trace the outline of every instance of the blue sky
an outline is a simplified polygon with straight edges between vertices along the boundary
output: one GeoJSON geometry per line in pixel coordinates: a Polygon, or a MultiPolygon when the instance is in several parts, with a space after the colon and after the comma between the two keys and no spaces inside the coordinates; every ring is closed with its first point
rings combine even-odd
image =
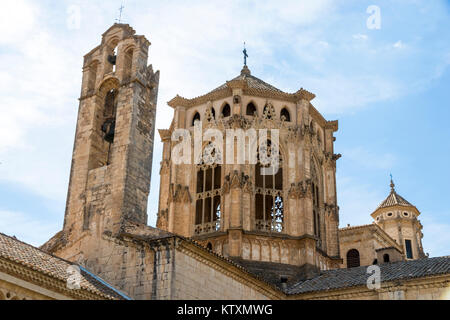
{"type": "MultiPolygon", "coordinates": [[[[169,128],[173,112],[165,103],[177,94],[190,98],[205,93],[239,74],[242,64],[242,43],[246,41],[249,54],[249,66],[253,74],[285,91],[293,92],[302,87],[318,95],[313,103],[326,118],[340,122],[335,151],[344,155],[337,164],[338,200],[341,210],[341,226],[372,223],[370,214],[389,193],[389,174],[393,173],[398,193],[420,208],[424,231],[424,248],[432,256],[450,255],[450,209],[447,203],[450,196],[450,147],[449,105],[450,97],[450,1],[399,1],[329,0],[307,1],[137,1],[127,0],[123,19],[152,42],[149,61],[161,74],[156,128],[169,128]],[[370,5],[379,6],[381,14],[381,29],[368,29],[366,22],[370,15],[366,11],[370,5]]],[[[43,1],[18,0],[6,2],[0,12],[0,29],[5,31],[0,39],[0,231],[39,246],[62,228],[81,81],[82,56],[100,43],[102,34],[117,18],[121,1],[43,1]]],[[[149,206],[149,224],[154,225],[156,219],[161,145],[156,138],[153,175],[149,206]]]]}

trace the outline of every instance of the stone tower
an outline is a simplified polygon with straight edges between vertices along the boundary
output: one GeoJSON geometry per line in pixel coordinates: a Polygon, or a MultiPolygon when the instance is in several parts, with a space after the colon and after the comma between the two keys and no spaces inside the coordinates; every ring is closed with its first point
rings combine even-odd
{"type": "Polygon", "coordinates": [[[338,129],[338,121],[327,121],[311,103],[315,95],[302,89],[294,93],[286,93],[253,76],[246,65],[240,75],[209,93],[193,99],[188,99],[177,96],[168,103],[174,110],[174,118],[170,129],[159,131],[164,146],[161,170],[158,228],[187,237],[191,237],[219,254],[234,259],[311,267],[323,270],[337,268],[341,262],[338,237],[339,212],[336,193],[336,161],[341,156],[334,153],[334,134],[338,129]],[[260,144],[263,139],[269,154],[278,148],[279,156],[279,169],[271,174],[263,174],[261,170],[266,166],[261,161],[251,162],[250,150],[254,151],[258,160],[264,146],[260,144]],[[174,150],[180,143],[186,143],[192,151],[190,155],[184,154],[190,162],[179,163],[173,156],[174,150]],[[208,153],[221,160],[209,165],[206,160],[199,161],[194,146],[201,142],[200,157],[208,153]],[[208,133],[208,129],[216,129],[213,139],[205,137],[199,142],[193,132],[208,133]],[[249,137],[252,131],[257,132],[259,142],[249,137]],[[278,132],[279,142],[275,145],[273,132],[278,132]],[[261,139],[261,130],[267,130],[267,138],[261,139]],[[235,161],[243,152],[245,162],[235,161]],[[215,142],[224,142],[222,151],[218,146],[215,142]]]}
{"type": "Polygon", "coordinates": [[[396,191],[394,182],[391,179],[391,191],[389,195],[371,215],[377,225],[378,225],[393,239],[403,248],[404,258],[408,260],[413,260],[425,258],[422,242],[423,235],[422,230],[422,224],[418,219],[420,212],[416,207],[399,195],[396,191]]]}
{"type": "Polygon", "coordinates": [[[65,252],[58,253],[67,258],[84,251],[85,256],[89,248],[86,238],[99,239],[103,233],[117,234],[126,222],[147,224],[147,203],[150,185],[155,117],[159,78],[159,72],[154,73],[151,66],[147,66],[149,42],[144,36],[137,36],[129,25],[115,24],[103,34],[102,43],[84,57],[82,86],[69,186],[63,232],[65,252]],[[82,249],[69,250],[75,246],[82,249]]]}

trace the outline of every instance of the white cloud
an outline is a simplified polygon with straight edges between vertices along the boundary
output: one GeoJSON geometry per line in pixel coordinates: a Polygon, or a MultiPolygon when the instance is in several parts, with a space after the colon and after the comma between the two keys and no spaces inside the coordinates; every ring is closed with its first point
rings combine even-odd
{"type": "Polygon", "coordinates": [[[367,40],[368,38],[369,37],[365,34],[355,34],[352,36],[354,39],[361,40],[367,40]]]}
{"type": "Polygon", "coordinates": [[[396,42],[393,46],[394,48],[399,49],[403,48],[404,46],[403,42],[400,40],[396,42]]]}
{"type": "Polygon", "coordinates": [[[5,45],[13,43],[18,43],[24,40],[32,30],[36,19],[37,8],[29,1],[23,0],[16,0],[14,1],[2,1],[2,7],[0,11],[0,28],[5,31],[0,38],[0,44],[5,45]]]}
{"type": "Polygon", "coordinates": [[[304,78],[305,87],[314,92],[317,96],[313,103],[321,112],[331,114],[340,114],[348,112],[352,112],[370,103],[380,101],[392,99],[403,93],[405,89],[402,84],[375,74],[357,75],[359,74],[335,74],[331,71],[322,77],[308,77],[304,78]]]}

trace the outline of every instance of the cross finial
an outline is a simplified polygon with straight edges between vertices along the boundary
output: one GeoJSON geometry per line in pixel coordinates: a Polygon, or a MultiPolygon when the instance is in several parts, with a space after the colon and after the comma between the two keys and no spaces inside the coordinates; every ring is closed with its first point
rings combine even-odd
{"type": "Polygon", "coordinates": [[[244,41],[244,48],[243,52],[244,56],[244,66],[247,66],[247,58],[249,57],[247,53],[246,47],[246,43],[244,41]]]}
{"type": "Polygon", "coordinates": [[[122,15],[124,7],[125,8],[123,4],[122,2],[120,9],[119,7],[119,18],[115,20],[120,24],[122,20],[122,15]]]}

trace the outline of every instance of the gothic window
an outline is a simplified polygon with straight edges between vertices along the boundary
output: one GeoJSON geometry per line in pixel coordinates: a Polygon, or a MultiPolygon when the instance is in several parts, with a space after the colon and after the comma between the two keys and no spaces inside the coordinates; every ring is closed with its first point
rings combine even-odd
{"type": "Polygon", "coordinates": [[[249,116],[254,116],[256,114],[257,110],[255,106],[251,101],[247,106],[246,111],[246,115],[249,116]]]}
{"type": "Polygon", "coordinates": [[[317,172],[317,170],[313,160],[311,158],[311,171],[312,185],[311,183],[313,206],[313,220],[314,234],[319,240],[319,248],[321,245],[321,226],[320,205],[320,201],[321,197],[319,185],[320,185],[320,178],[317,172]]]}
{"type": "Polygon", "coordinates": [[[211,243],[210,241],[207,245],[207,249],[211,251],[212,251],[213,248],[211,243]]]}
{"type": "Polygon", "coordinates": [[[407,259],[413,259],[412,244],[411,240],[405,240],[405,247],[406,251],[407,259]]]}
{"type": "Polygon", "coordinates": [[[222,167],[216,164],[206,165],[202,162],[197,168],[196,196],[195,235],[215,232],[220,230],[221,224],[222,209],[221,208],[221,197],[220,193],[222,184],[222,167]]]}
{"type": "Polygon", "coordinates": [[[211,122],[211,121],[215,120],[215,109],[211,107],[207,109],[204,115],[204,120],[205,118],[207,122],[211,122]]]}
{"type": "Polygon", "coordinates": [[[282,121],[284,116],[284,121],[288,122],[292,121],[291,120],[290,114],[287,108],[283,108],[280,115],[280,118],[282,121]]]}
{"type": "Polygon", "coordinates": [[[389,254],[385,254],[384,253],[383,258],[384,263],[389,263],[390,262],[390,258],[389,254]]]}
{"type": "MultiPolygon", "coordinates": [[[[262,169],[268,169],[270,165],[262,165],[258,156],[258,161],[255,167],[255,185],[256,189],[255,198],[255,211],[256,229],[260,231],[271,232],[276,232],[280,233],[284,231],[284,211],[283,188],[283,173],[281,153],[279,154],[279,167],[277,172],[262,172],[262,169]]],[[[268,148],[267,155],[271,157],[271,143],[269,139],[267,144],[268,148]]]]}
{"type": "Polygon", "coordinates": [[[347,267],[350,268],[359,267],[360,265],[360,256],[359,251],[355,249],[352,249],[348,251],[347,256],[347,267]]]}
{"type": "Polygon", "coordinates": [[[268,103],[269,104],[266,104],[263,110],[263,117],[266,119],[273,119],[275,114],[275,111],[272,105],[268,103]]]}
{"type": "Polygon", "coordinates": [[[196,121],[200,121],[201,119],[200,114],[197,112],[196,112],[193,118],[192,122],[192,126],[194,126],[196,121]]]}
{"type": "Polygon", "coordinates": [[[222,116],[225,118],[230,116],[231,114],[231,109],[229,104],[226,104],[222,109],[222,116]]]}

